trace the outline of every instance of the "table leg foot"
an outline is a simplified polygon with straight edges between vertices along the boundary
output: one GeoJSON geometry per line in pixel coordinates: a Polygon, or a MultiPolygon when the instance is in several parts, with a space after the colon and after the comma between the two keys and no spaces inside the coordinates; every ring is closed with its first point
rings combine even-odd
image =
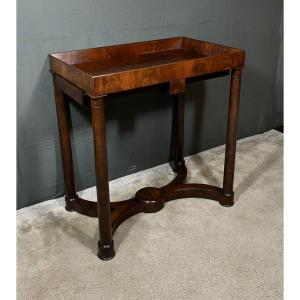
{"type": "Polygon", "coordinates": [[[228,194],[224,193],[220,198],[219,203],[224,207],[230,207],[234,205],[234,193],[228,194]]]}
{"type": "Polygon", "coordinates": [[[102,244],[99,240],[98,245],[98,258],[105,261],[114,258],[115,254],[114,245],[114,241],[112,240],[110,244],[102,244]]]}
{"type": "Polygon", "coordinates": [[[77,195],[74,197],[67,197],[66,195],[65,200],[65,209],[70,212],[71,212],[76,210],[74,206],[76,200],[78,200],[78,196],[77,195]]]}

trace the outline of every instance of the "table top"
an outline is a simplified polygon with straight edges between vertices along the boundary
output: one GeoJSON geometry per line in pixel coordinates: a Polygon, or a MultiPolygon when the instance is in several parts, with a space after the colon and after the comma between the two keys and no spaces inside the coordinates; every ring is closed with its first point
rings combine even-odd
{"type": "Polygon", "coordinates": [[[49,58],[51,71],[73,84],[90,95],[94,97],[156,84],[208,74],[225,71],[235,68],[240,68],[244,66],[245,56],[245,50],[215,44],[185,37],[175,37],[166,39],[94,48],[49,54],[49,58]]]}

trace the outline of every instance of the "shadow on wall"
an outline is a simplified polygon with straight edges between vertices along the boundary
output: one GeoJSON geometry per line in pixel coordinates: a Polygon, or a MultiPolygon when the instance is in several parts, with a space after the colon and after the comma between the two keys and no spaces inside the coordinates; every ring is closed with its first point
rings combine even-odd
{"type": "MultiPolygon", "coordinates": [[[[171,142],[172,97],[168,95],[168,84],[163,84],[158,86],[140,89],[120,94],[109,95],[106,100],[106,113],[107,137],[109,161],[109,167],[110,179],[129,174],[168,161],[169,149],[171,142]],[[137,167],[124,172],[124,165],[126,169],[133,164],[137,167]],[[149,153],[154,152],[155,157],[149,160],[149,153]],[[153,164],[153,161],[159,161],[159,163],[153,164]],[[137,151],[133,150],[137,147],[137,151]],[[134,155],[130,154],[134,151],[134,155]]],[[[73,158],[75,178],[78,190],[95,185],[94,165],[93,154],[93,141],[91,123],[91,115],[89,103],[84,108],[71,101],[71,133],[73,148],[73,158]],[[89,170],[87,169],[82,170],[81,162],[83,157],[88,157],[89,170]]],[[[192,115],[187,118],[192,122],[193,128],[188,135],[199,137],[191,139],[192,142],[185,148],[198,150],[201,142],[201,131],[203,120],[202,116],[205,104],[205,84],[202,82],[198,82],[189,90],[197,96],[191,97],[186,96],[186,106],[192,106],[192,115]]],[[[60,151],[56,146],[57,185],[59,186],[62,181],[62,167],[60,151]]],[[[190,150],[184,152],[190,153],[190,150]]]]}
{"type": "MultiPolygon", "coordinates": [[[[58,188],[57,184],[56,177],[52,175],[56,173],[56,167],[55,163],[56,157],[56,151],[55,147],[59,147],[55,108],[53,98],[52,85],[47,58],[42,66],[36,82],[33,86],[31,94],[25,93],[22,89],[18,90],[18,141],[17,156],[19,184],[18,185],[18,199],[17,204],[18,208],[32,204],[32,202],[42,198],[42,195],[51,195],[55,196],[55,190],[64,188],[62,182],[58,188]]],[[[32,75],[28,74],[29,79],[32,75]]]]}
{"type": "MultiPolygon", "coordinates": [[[[170,146],[172,118],[172,97],[168,95],[168,84],[160,85],[108,96],[106,100],[106,108],[105,112],[106,118],[108,152],[109,158],[110,178],[114,178],[146,168],[154,166],[150,160],[158,159],[158,164],[168,161],[169,147],[170,146]],[[135,164],[135,160],[142,165],[134,169],[125,171],[121,169],[130,165],[135,164]],[[141,162],[145,159],[145,163],[141,162]]],[[[72,140],[76,141],[76,136],[84,134],[88,136],[87,144],[91,144],[84,155],[90,154],[93,166],[93,141],[91,123],[91,116],[89,104],[83,108],[71,101],[71,117],[73,121],[72,140]]],[[[200,134],[202,121],[202,115],[204,107],[204,91],[205,87],[202,83],[192,90],[198,95],[191,98],[186,97],[186,106],[191,106],[190,110],[193,114],[187,117],[188,121],[193,123],[195,128],[191,131],[187,129],[188,135],[200,134]]],[[[82,154],[75,145],[73,151],[75,172],[78,176],[79,164],[82,154]]],[[[192,143],[185,148],[189,149],[198,149],[200,141],[196,139],[192,139],[192,143]]]]}

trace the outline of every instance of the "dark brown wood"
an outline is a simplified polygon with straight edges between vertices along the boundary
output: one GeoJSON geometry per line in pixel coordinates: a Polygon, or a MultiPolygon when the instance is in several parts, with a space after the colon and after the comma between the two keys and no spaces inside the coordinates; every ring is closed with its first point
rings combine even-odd
{"type": "Polygon", "coordinates": [[[233,69],[231,73],[230,94],[228,116],[227,134],[226,143],[225,158],[224,171],[223,186],[224,196],[220,202],[223,206],[232,206],[234,203],[234,194],[233,190],[234,176],[235,163],[236,147],[236,141],[238,120],[238,116],[240,95],[241,69],[233,69]]]}
{"type": "Polygon", "coordinates": [[[176,172],[176,170],[177,166],[175,162],[177,161],[178,151],[177,152],[178,144],[178,96],[173,94],[172,99],[172,121],[171,134],[171,138],[169,154],[169,163],[174,172],[176,172]]]}
{"type": "MultiPolygon", "coordinates": [[[[144,213],[151,213],[159,211],[164,207],[165,203],[176,199],[192,197],[211,199],[220,202],[223,197],[223,190],[222,188],[204,184],[194,184],[192,183],[188,184],[182,183],[186,180],[187,170],[183,164],[177,171],[176,177],[168,184],[160,188],[150,187],[143,188],[136,192],[135,197],[131,199],[117,202],[110,203],[111,221],[112,233],[116,230],[121,223],[133,215],[143,212],[144,213]]],[[[81,214],[92,217],[98,217],[98,210],[97,203],[78,198],[72,204],[75,211],[81,214]]]]}
{"type": "Polygon", "coordinates": [[[97,202],[90,201],[77,197],[74,201],[70,202],[68,211],[75,211],[81,214],[86,216],[98,218],[98,213],[97,202]]]}
{"type": "Polygon", "coordinates": [[[149,213],[156,212],[163,208],[166,202],[181,198],[191,197],[211,199],[217,201],[224,206],[233,206],[233,188],[237,125],[240,90],[241,69],[244,65],[246,51],[183,37],[166,39],[121,45],[65,52],[49,55],[50,64],[54,79],[55,94],[66,189],[66,209],[75,211],[81,214],[92,217],[98,217],[100,238],[99,243],[98,257],[104,261],[113,258],[115,254],[112,236],[120,224],[130,217],[140,212],[149,213]],[[163,187],[145,187],[136,192],[135,196],[128,200],[110,203],[109,191],[104,104],[104,95],[165,82],[170,82],[169,93],[173,99],[172,142],[170,156],[174,164],[173,170],[177,174],[172,181],[163,187]],[[187,171],[184,160],[184,97],[186,78],[196,78],[209,79],[215,76],[226,76],[231,69],[231,76],[230,93],[223,188],[205,184],[186,183],[187,171]],[[97,202],[93,202],[79,198],[76,194],[74,180],[70,138],[68,112],[64,97],[64,93],[83,105],[83,95],[88,94],[90,99],[92,115],[96,176],[97,202]]]}
{"type": "Polygon", "coordinates": [[[174,38],[135,43],[65,52],[53,54],[49,55],[51,70],[55,73],[72,83],[94,97],[156,84],[193,77],[201,75],[224,71],[244,66],[245,52],[242,50],[219,45],[203,41],[196,40],[185,37],[176,37],[174,38]]]}
{"type": "Polygon", "coordinates": [[[73,162],[71,145],[70,134],[70,130],[69,109],[67,104],[65,100],[64,94],[58,87],[54,79],[54,87],[56,108],[58,124],[60,141],[61,152],[62,156],[63,168],[65,187],[65,194],[66,192],[65,201],[67,210],[72,211],[72,202],[76,200],[78,196],[76,193],[74,179],[73,162]]]}
{"type": "Polygon", "coordinates": [[[176,147],[175,166],[176,170],[185,164],[184,159],[183,148],[184,150],[184,108],[185,94],[182,92],[177,95],[177,99],[176,103],[177,109],[176,114],[177,112],[177,140],[176,147]]]}
{"type": "Polygon", "coordinates": [[[110,201],[108,177],[107,155],[105,122],[104,109],[104,100],[102,96],[98,98],[91,98],[92,122],[93,126],[94,148],[95,162],[96,182],[98,209],[99,231],[100,236],[99,245],[99,250],[98,255],[100,259],[107,260],[113,258],[115,254],[114,249],[114,245],[112,237],[111,216],[110,201]]]}
{"type": "Polygon", "coordinates": [[[185,80],[174,81],[170,82],[170,87],[169,91],[170,95],[173,95],[173,107],[172,130],[172,136],[170,154],[170,159],[173,159],[174,165],[170,164],[175,172],[177,169],[184,165],[183,151],[184,141],[184,104],[185,98],[184,94],[185,88],[185,80]]]}
{"type": "Polygon", "coordinates": [[[181,79],[179,80],[175,80],[170,82],[170,86],[169,93],[171,95],[176,95],[181,94],[185,92],[185,79],[181,79]]]}
{"type": "Polygon", "coordinates": [[[59,90],[63,92],[71,98],[81,105],[84,105],[84,96],[83,91],[60,76],[56,74],[53,75],[55,85],[56,85],[59,90]]]}

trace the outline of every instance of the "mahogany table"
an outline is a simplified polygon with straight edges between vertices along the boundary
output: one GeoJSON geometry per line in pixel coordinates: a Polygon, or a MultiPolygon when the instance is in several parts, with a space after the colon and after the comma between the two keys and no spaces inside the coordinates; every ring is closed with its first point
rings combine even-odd
{"type": "Polygon", "coordinates": [[[108,260],[113,258],[115,254],[112,236],[119,225],[129,217],[140,212],[151,213],[161,210],[166,202],[176,199],[190,197],[206,198],[218,201],[222,206],[232,206],[234,202],[233,182],[234,174],[238,112],[240,92],[241,70],[244,65],[246,51],[184,37],[177,37],[165,39],[72,51],[53,54],[49,55],[50,66],[53,76],[58,123],[63,164],[66,195],[65,198],[67,211],[74,211],[87,216],[98,218],[100,238],[98,245],[98,257],[103,260],[108,260]],[[174,95],[173,110],[173,169],[176,174],[175,178],[168,184],[162,187],[146,187],[136,192],[135,196],[128,200],[117,202],[110,202],[104,105],[108,94],[154,85],[162,83],[169,83],[169,95],[174,95]],[[184,134],[184,96],[186,79],[202,75],[228,75],[231,70],[231,77],[223,185],[219,187],[205,184],[185,183],[187,172],[183,156],[184,134]],[[65,95],[82,105],[86,103],[91,105],[96,176],[97,202],[81,199],[76,193],[74,178],[69,122],[69,112],[65,95]]]}

